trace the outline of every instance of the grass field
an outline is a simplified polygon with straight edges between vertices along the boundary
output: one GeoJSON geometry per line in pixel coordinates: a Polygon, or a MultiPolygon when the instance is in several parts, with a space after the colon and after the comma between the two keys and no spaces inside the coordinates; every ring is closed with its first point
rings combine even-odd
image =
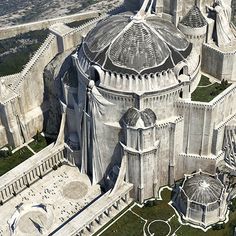
{"type": "Polygon", "coordinates": [[[26,63],[27,64],[30,59],[42,44],[46,38],[48,34],[48,30],[41,30],[37,31],[34,31],[19,35],[13,38],[6,39],[4,40],[0,40],[0,76],[5,76],[21,72],[21,71],[26,63]]]}
{"type": "Polygon", "coordinates": [[[164,189],[161,194],[163,201],[155,201],[155,203],[152,207],[147,205],[142,207],[135,205],[128,210],[126,214],[125,214],[111,225],[105,232],[100,235],[105,236],[112,236],[110,235],[119,236],[142,236],[144,229],[147,236],[150,236],[149,232],[157,236],[166,236],[166,232],[167,234],[169,230],[168,224],[170,226],[171,230],[170,236],[174,233],[178,236],[234,236],[234,228],[236,225],[236,212],[231,212],[229,223],[225,224],[225,228],[220,230],[216,230],[210,229],[206,232],[202,231],[204,230],[194,228],[187,225],[181,225],[175,212],[173,208],[168,204],[171,199],[171,191],[167,189],[164,189]]]}
{"type": "Polygon", "coordinates": [[[231,85],[224,81],[221,82],[221,84],[217,83],[213,83],[211,84],[208,78],[204,76],[202,76],[201,80],[198,86],[195,91],[191,94],[192,101],[209,102],[231,85]]]}
{"type": "Polygon", "coordinates": [[[30,143],[29,144],[30,147],[36,152],[38,152],[42,150],[46,147],[51,143],[52,143],[52,140],[50,140],[46,138],[40,134],[38,134],[34,137],[34,141],[30,143]]]}
{"type": "Polygon", "coordinates": [[[27,147],[23,147],[23,148],[14,153],[14,154],[6,156],[0,156],[0,176],[1,176],[9,171],[33,155],[33,154],[27,147]]]}

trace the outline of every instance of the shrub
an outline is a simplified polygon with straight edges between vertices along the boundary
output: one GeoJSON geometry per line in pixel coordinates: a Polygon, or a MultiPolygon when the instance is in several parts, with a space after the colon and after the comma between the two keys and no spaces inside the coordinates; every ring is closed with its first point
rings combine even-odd
{"type": "Polygon", "coordinates": [[[221,230],[225,228],[225,225],[223,224],[214,224],[212,227],[213,230],[221,230]]]}

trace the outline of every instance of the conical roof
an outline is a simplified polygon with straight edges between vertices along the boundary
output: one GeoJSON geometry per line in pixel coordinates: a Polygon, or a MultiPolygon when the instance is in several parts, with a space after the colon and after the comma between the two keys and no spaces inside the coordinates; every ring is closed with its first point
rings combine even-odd
{"type": "Polygon", "coordinates": [[[140,124],[139,120],[140,120],[144,127],[148,127],[153,126],[156,122],[157,118],[155,114],[151,109],[147,108],[145,110],[141,111],[133,107],[129,109],[128,110],[124,116],[124,121],[127,126],[135,127],[140,124]]]}
{"type": "Polygon", "coordinates": [[[207,22],[200,10],[198,6],[194,5],[189,11],[185,17],[184,15],[184,17],[180,23],[186,26],[193,28],[199,28],[203,27],[207,25],[207,22]]]}

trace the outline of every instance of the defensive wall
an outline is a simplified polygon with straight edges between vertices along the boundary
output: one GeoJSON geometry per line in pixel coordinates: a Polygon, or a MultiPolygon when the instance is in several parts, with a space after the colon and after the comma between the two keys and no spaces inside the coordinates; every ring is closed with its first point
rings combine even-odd
{"type": "Polygon", "coordinates": [[[10,38],[20,34],[26,33],[30,31],[39,30],[48,28],[52,25],[58,23],[65,23],[63,24],[70,23],[76,21],[80,21],[92,18],[98,17],[100,13],[99,11],[91,11],[84,13],[80,13],[51,19],[34,22],[18,25],[0,28],[0,40],[10,38]]]}
{"type": "Polygon", "coordinates": [[[232,84],[232,85],[215,98],[209,103],[189,101],[180,101],[176,102],[176,106],[180,114],[182,114],[184,118],[184,136],[183,146],[184,156],[194,156],[198,158],[204,158],[217,159],[222,157],[222,152],[224,136],[224,129],[227,124],[236,116],[236,112],[234,104],[236,103],[235,92],[236,94],[236,84],[232,84]]]}
{"type": "MultiPolygon", "coordinates": [[[[0,145],[3,146],[9,144],[14,147],[19,146],[28,141],[35,135],[37,131],[41,131],[43,128],[44,114],[50,108],[44,100],[44,84],[43,75],[44,69],[57,54],[67,50],[73,50],[76,46],[80,44],[83,36],[85,34],[100,20],[109,15],[105,14],[74,29],[68,27],[70,30],[65,35],[61,36],[50,33],[47,38],[20,73],[8,76],[0,77],[0,81],[3,81],[6,86],[4,96],[1,96],[1,102],[0,106],[1,110],[1,119],[0,132],[1,136],[0,141],[0,145]],[[61,37],[63,41],[63,47],[60,47],[60,41],[61,37]]],[[[94,17],[98,13],[93,13],[94,17]]]]}

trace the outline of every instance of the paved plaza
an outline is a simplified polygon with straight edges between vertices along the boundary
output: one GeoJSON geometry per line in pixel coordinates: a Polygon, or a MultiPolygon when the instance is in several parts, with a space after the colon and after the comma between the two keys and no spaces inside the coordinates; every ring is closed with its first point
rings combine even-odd
{"type": "Polygon", "coordinates": [[[92,186],[88,177],[79,172],[78,168],[64,165],[63,166],[47,175],[41,180],[38,181],[9,201],[0,207],[0,223],[1,221],[0,230],[0,236],[6,236],[11,235],[11,231],[16,235],[47,235],[78,212],[101,193],[99,185],[92,186]]]}

